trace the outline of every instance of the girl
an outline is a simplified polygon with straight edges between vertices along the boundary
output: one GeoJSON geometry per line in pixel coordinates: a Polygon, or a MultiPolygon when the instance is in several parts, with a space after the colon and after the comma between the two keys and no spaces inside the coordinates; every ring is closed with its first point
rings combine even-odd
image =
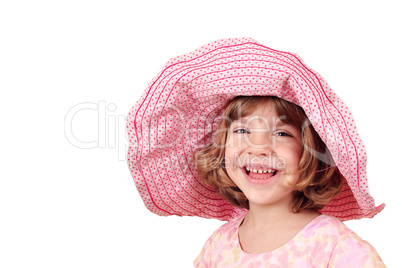
{"type": "Polygon", "coordinates": [[[238,207],[246,208],[248,212],[218,229],[209,239],[195,262],[195,267],[269,267],[375,267],[381,266],[382,262],[374,248],[351,231],[337,219],[319,212],[341,189],[343,178],[322,141],[309,122],[308,118],[300,107],[276,97],[239,96],[235,98],[226,108],[215,142],[195,154],[199,173],[209,185],[214,185],[231,204],[238,207]],[[224,165],[211,165],[212,159],[221,159],[214,162],[224,165]]]}
{"type": "Polygon", "coordinates": [[[375,207],[373,198],[369,195],[366,176],[366,154],[349,110],[318,74],[307,67],[297,55],[268,48],[249,38],[220,40],[206,45],[188,54],[171,59],[159,74],[152,80],[147,89],[128,115],[127,129],[130,142],[128,164],[138,190],[148,209],[159,215],[197,216],[230,221],[217,230],[208,240],[194,263],[196,267],[377,267],[383,267],[383,263],[374,248],[347,228],[341,221],[375,216],[385,205],[375,207]]]}

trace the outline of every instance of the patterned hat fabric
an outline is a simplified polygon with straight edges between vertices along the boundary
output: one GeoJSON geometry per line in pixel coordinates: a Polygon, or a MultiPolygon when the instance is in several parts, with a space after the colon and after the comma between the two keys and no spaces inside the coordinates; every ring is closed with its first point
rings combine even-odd
{"type": "Polygon", "coordinates": [[[339,193],[320,211],[325,214],[335,216],[341,220],[347,220],[373,217],[383,209],[385,204],[375,207],[374,200],[369,193],[366,171],[367,158],[365,148],[359,136],[351,113],[344,103],[330,88],[320,75],[306,66],[298,55],[269,48],[249,38],[235,38],[215,41],[184,55],[172,58],[151,82],[127,116],[127,131],[129,140],[128,159],[128,166],[137,188],[146,206],[150,211],[159,215],[197,216],[222,220],[230,220],[246,210],[232,206],[211,187],[200,182],[196,167],[192,159],[196,149],[209,145],[214,141],[214,133],[217,129],[221,115],[230,101],[237,96],[276,96],[298,105],[304,110],[314,128],[327,146],[338,168],[346,180],[339,193]]]}

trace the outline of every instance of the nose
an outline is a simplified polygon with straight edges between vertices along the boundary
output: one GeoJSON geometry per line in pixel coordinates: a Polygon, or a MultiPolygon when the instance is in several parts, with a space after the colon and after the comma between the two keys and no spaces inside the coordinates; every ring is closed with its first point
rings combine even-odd
{"type": "Polygon", "coordinates": [[[270,132],[261,131],[263,132],[255,132],[250,135],[249,134],[249,139],[246,141],[247,145],[247,149],[250,154],[261,155],[269,155],[273,153],[276,146],[276,142],[273,136],[268,133],[270,132]]]}

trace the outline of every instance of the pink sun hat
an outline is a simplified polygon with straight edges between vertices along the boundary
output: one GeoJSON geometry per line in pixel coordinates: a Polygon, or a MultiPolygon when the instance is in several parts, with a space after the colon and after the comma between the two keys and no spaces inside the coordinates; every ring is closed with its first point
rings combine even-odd
{"type": "Polygon", "coordinates": [[[146,206],[150,211],[159,215],[197,216],[222,220],[231,220],[246,211],[231,205],[210,186],[204,185],[200,180],[193,159],[194,151],[212,143],[222,114],[225,108],[232,99],[239,95],[266,96],[276,96],[296,104],[302,107],[314,128],[327,146],[337,166],[345,179],[340,192],[320,211],[325,214],[334,216],[342,220],[347,220],[373,217],[383,209],[385,204],[375,207],[374,200],[369,193],[366,171],[367,154],[359,136],[351,113],[344,103],[330,88],[320,75],[306,66],[298,55],[269,48],[249,38],[235,38],[215,41],[184,55],[172,58],[150,83],[141,97],[130,111],[127,118],[127,131],[129,140],[128,159],[128,166],[137,188],[146,206]]]}

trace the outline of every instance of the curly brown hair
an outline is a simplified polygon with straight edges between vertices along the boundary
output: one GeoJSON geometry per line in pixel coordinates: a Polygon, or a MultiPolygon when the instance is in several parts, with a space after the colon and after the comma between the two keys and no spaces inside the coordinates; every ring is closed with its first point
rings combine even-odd
{"type": "Polygon", "coordinates": [[[228,202],[237,207],[249,209],[249,204],[247,198],[230,178],[226,171],[224,162],[227,131],[233,121],[249,115],[255,111],[261,105],[273,105],[278,117],[283,122],[294,126],[300,129],[302,135],[303,149],[302,156],[299,165],[299,181],[294,186],[294,197],[292,206],[292,210],[296,213],[304,209],[321,209],[340,191],[344,178],[336,166],[328,149],[312,126],[303,109],[297,105],[280,98],[272,96],[238,96],[229,103],[224,112],[218,128],[214,143],[196,151],[194,155],[194,158],[200,178],[205,184],[213,186],[228,202]]]}

